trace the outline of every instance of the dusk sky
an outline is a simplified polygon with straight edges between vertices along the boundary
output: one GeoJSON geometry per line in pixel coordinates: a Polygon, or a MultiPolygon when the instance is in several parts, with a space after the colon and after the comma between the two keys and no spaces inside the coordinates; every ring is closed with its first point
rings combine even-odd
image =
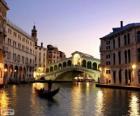
{"type": "Polygon", "coordinates": [[[129,23],[140,22],[140,0],[6,0],[10,8],[8,14],[8,18],[15,24],[30,34],[33,25],[35,24],[38,30],[38,36],[39,42],[44,42],[44,45],[51,44],[57,46],[60,50],[65,52],[68,58],[73,51],[79,51],[87,53],[92,55],[95,57],[100,58],[99,48],[100,44],[100,38],[112,31],[112,27],[120,26],[120,21],[123,20],[125,25],[129,23]]]}

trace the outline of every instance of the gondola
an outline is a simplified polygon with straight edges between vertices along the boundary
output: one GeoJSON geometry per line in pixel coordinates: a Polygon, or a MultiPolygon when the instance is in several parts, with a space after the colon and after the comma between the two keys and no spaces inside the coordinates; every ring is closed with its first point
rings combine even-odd
{"type": "Polygon", "coordinates": [[[39,97],[48,99],[52,99],[53,97],[54,96],[59,92],[60,88],[55,89],[55,90],[50,91],[43,89],[45,88],[41,89],[36,89],[35,87],[35,90],[39,97]]]}

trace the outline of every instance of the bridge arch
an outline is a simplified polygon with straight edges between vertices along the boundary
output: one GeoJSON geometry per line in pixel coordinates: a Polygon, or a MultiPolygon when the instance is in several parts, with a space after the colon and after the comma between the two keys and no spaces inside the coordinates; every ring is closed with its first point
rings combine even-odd
{"type": "Polygon", "coordinates": [[[82,67],[86,67],[87,62],[86,61],[84,58],[82,61],[82,67]]]}
{"type": "Polygon", "coordinates": [[[72,65],[72,61],[70,60],[68,60],[67,65],[67,66],[71,66],[72,65]]]}
{"type": "Polygon", "coordinates": [[[63,68],[65,68],[67,66],[65,61],[64,63],[63,61],[63,68]]]}
{"type": "Polygon", "coordinates": [[[93,70],[97,70],[97,63],[95,62],[93,62],[93,70]]]}
{"type": "Polygon", "coordinates": [[[62,64],[60,62],[58,66],[59,68],[60,71],[62,68],[62,64]]]}
{"type": "Polygon", "coordinates": [[[55,72],[57,69],[57,65],[55,65],[54,68],[55,72]]]}
{"type": "Polygon", "coordinates": [[[50,72],[53,72],[53,67],[51,66],[50,68],[50,72]]]}
{"type": "Polygon", "coordinates": [[[87,68],[90,69],[92,68],[92,64],[91,61],[88,61],[87,64],[87,68]]]}
{"type": "Polygon", "coordinates": [[[88,77],[89,77],[96,81],[97,83],[99,76],[100,78],[100,73],[99,75],[98,71],[96,71],[92,70],[92,71],[88,69],[85,71],[86,70],[76,69],[68,69],[70,70],[66,70],[61,72],[56,73],[55,76],[54,80],[61,81],[73,81],[74,78],[80,75],[88,75],[88,77]]]}

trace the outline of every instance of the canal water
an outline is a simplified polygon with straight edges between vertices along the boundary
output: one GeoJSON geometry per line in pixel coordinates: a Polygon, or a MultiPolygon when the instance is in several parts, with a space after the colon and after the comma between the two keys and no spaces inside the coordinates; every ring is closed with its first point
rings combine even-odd
{"type": "Polygon", "coordinates": [[[60,88],[60,92],[53,98],[55,99],[51,101],[45,100],[47,99],[42,99],[37,96],[34,89],[36,87],[40,88],[45,86],[46,88],[48,84],[37,83],[33,83],[35,84],[15,85],[8,85],[7,89],[0,90],[0,108],[3,109],[14,109],[15,115],[16,116],[140,116],[140,92],[137,92],[125,90],[96,88],[94,83],[89,83],[59,83],[53,85],[54,89],[55,88],[59,86],[60,88]]]}

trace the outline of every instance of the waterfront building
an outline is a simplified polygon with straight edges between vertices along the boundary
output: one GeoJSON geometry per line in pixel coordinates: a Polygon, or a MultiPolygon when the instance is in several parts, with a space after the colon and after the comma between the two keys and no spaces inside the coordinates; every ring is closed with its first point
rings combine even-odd
{"type": "Polygon", "coordinates": [[[47,45],[47,50],[48,58],[47,56],[48,62],[48,64],[54,63],[64,59],[66,58],[66,56],[64,52],[58,50],[58,48],[51,45],[47,45]]]}
{"type": "Polygon", "coordinates": [[[123,22],[121,20],[120,27],[114,28],[113,27],[113,32],[112,32],[105,36],[101,38],[100,37],[101,43],[100,49],[101,57],[101,66],[100,64],[101,75],[100,82],[102,83],[120,85],[132,85],[139,86],[140,84],[140,23],[133,23],[123,26],[123,22]]]}
{"type": "Polygon", "coordinates": [[[5,53],[3,45],[3,42],[6,36],[5,32],[6,20],[7,12],[9,9],[6,2],[4,0],[0,0],[0,85],[4,83],[4,77],[3,79],[4,75],[4,57],[5,53]]]}
{"type": "Polygon", "coordinates": [[[41,43],[40,47],[38,44],[35,48],[36,52],[35,59],[36,64],[36,68],[37,70],[38,68],[39,72],[44,72],[45,74],[47,67],[47,48],[43,46],[43,43],[41,43]]]}
{"type": "Polygon", "coordinates": [[[5,73],[4,77],[6,80],[6,82],[11,81],[18,82],[25,81],[29,81],[33,79],[33,73],[35,65],[35,50],[36,38],[33,36],[33,32],[31,36],[24,31],[20,28],[14,24],[7,20],[6,31],[6,37],[4,41],[4,48],[6,52],[4,62],[5,73]]]}

